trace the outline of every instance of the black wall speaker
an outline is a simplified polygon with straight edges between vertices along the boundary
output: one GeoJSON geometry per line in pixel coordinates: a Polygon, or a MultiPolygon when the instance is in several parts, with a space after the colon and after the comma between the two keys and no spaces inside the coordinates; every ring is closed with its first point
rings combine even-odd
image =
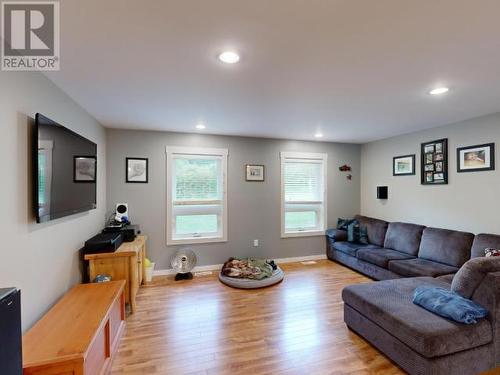
{"type": "Polygon", "coordinates": [[[388,199],[388,187],[386,186],[378,186],[377,189],[377,199],[388,199]]]}

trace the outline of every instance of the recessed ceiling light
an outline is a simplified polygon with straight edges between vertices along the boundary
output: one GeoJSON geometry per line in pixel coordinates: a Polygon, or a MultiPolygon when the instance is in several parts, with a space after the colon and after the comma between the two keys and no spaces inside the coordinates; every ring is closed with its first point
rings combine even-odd
{"type": "Polygon", "coordinates": [[[202,130],[206,128],[206,126],[202,123],[197,124],[196,127],[195,125],[196,129],[202,130]]]}
{"type": "Polygon", "coordinates": [[[230,64],[234,64],[240,61],[240,57],[236,52],[232,51],[224,51],[218,56],[219,60],[225,63],[230,64]]]}
{"type": "Polygon", "coordinates": [[[322,138],[323,136],[324,135],[320,132],[318,132],[314,134],[314,137],[317,138],[322,138]]]}
{"type": "Polygon", "coordinates": [[[449,90],[449,88],[445,87],[438,87],[440,88],[436,88],[430,91],[429,94],[434,95],[440,95],[448,92],[449,90]]]}

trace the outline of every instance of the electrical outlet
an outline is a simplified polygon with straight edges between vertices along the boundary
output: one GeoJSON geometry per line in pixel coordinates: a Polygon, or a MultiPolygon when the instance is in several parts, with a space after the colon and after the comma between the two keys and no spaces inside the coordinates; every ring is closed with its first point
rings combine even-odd
{"type": "Polygon", "coordinates": [[[259,240],[258,239],[254,239],[253,241],[253,245],[254,247],[258,247],[259,245],[259,240]]]}

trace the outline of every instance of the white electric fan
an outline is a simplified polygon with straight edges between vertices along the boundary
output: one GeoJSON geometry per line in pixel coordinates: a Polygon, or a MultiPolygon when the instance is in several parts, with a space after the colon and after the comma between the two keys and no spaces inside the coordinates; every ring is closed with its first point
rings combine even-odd
{"type": "Polygon", "coordinates": [[[175,278],[176,281],[183,280],[189,280],[194,277],[190,271],[195,267],[197,260],[196,254],[192,250],[188,249],[181,249],[174,253],[171,259],[171,265],[174,270],[177,271],[175,278]]]}

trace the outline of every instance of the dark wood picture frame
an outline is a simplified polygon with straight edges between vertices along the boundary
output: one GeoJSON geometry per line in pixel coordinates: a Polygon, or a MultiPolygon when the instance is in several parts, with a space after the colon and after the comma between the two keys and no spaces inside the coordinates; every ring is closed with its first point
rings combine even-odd
{"type": "Polygon", "coordinates": [[[415,162],[416,164],[416,156],[415,154],[411,154],[409,155],[405,155],[397,156],[393,157],[393,176],[404,176],[415,175],[416,173],[415,162]],[[412,168],[411,172],[405,173],[396,173],[396,160],[400,159],[404,159],[402,158],[411,158],[412,160],[412,168]]]}
{"type": "Polygon", "coordinates": [[[256,164],[246,164],[245,167],[244,172],[245,170],[245,181],[250,182],[264,182],[265,180],[265,167],[264,165],[256,164]],[[261,179],[249,179],[248,174],[248,168],[250,167],[261,167],[262,169],[262,175],[261,179]]]}
{"type": "Polygon", "coordinates": [[[447,138],[421,143],[421,185],[441,185],[448,184],[448,140],[447,138]]]}
{"type": "Polygon", "coordinates": [[[457,173],[477,172],[482,171],[490,171],[495,170],[495,143],[488,143],[486,144],[468,146],[457,148],[457,173]],[[468,150],[476,149],[479,148],[489,148],[490,164],[489,166],[481,168],[469,168],[465,169],[461,168],[461,152],[468,150]]]}
{"type": "Polygon", "coordinates": [[[126,177],[126,183],[148,183],[149,181],[149,162],[148,158],[130,157],[126,157],[125,173],[126,177]],[[129,171],[129,161],[145,161],[145,167],[146,165],[145,173],[146,177],[144,181],[130,180],[129,171]]]}
{"type": "Polygon", "coordinates": [[[77,155],[73,156],[73,182],[76,183],[96,183],[97,175],[97,157],[92,155],[77,155]],[[94,177],[93,179],[85,180],[77,179],[77,160],[82,158],[91,159],[94,161],[94,177]]]}

